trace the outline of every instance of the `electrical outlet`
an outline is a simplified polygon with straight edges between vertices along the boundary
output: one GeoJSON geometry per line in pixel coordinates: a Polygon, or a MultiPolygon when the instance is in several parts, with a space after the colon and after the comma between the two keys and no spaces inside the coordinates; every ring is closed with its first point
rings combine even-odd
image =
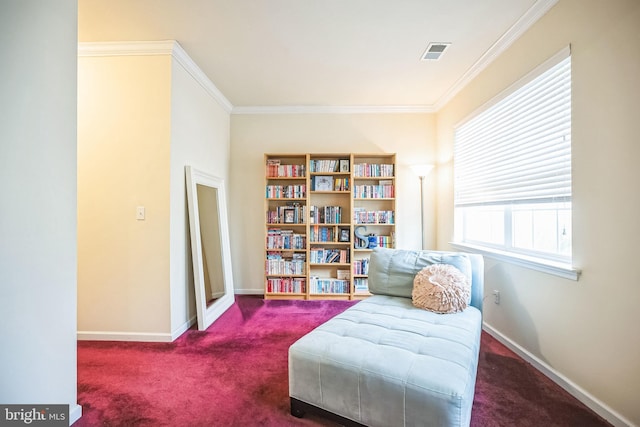
{"type": "Polygon", "coordinates": [[[500,292],[498,290],[494,290],[492,294],[493,294],[494,298],[494,303],[499,305],[500,303],[500,292]]]}

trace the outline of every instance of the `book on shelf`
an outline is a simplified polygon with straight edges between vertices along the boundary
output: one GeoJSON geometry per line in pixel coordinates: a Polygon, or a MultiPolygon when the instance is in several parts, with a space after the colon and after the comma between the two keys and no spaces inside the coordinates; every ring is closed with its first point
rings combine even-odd
{"type": "Polygon", "coordinates": [[[312,187],[313,191],[333,191],[333,178],[330,176],[326,176],[318,175],[312,177],[312,187]]]}
{"type": "Polygon", "coordinates": [[[266,256],[265,265],[265,271],[267,275],[302,275],[306,274],[305,266],[306,254],[304,253],[296,253],[290,254],[273,251],[268,251],[266,256]]]}
{"type": "Polygon", "coordinates": [[[310,242],[332,242],[336,241],[336,232],[334,227],[326,227],[318,225],[314,225],[310,227],[310,242]]]}
{"type": "Polygon", "coordinates": [[[342,206],[310,206],[309,210],[310,212],[310,224],[340,224],[342,221],[342,206]]]}
{"type": "Polygon", "coordinates": [[[267,289],[266,289],[268,293],[306,293],[306,278],[267,278],[267,289]]]}
{"type": "Polygon", "coordinates": [[[349,159],[311,159],[310,162],[310,172],[320,173],[327,172],[338,172],[349,173],[349,159]]]}
{"type": "Polygon", "coordinates": [[[360,294],[369,292],[368,283],[368,279],[366,278],[355,278],[354,281],[354,292],[360,294]]]}
{"type": "Polygon", "coordinates": [[[359,199],[367,199],[394,198],[395,196],[394,185],[354,185],[354,198],[359,199]]]}
{"type": "Polygon", "coordinates": [[[341,263],[349,263],[349,251],[345,249],[317,248],[310,248],[309,261],[316,264],[341,263]]]}
{"type": "Polygon", "coordinates": [[[392,234],[388,236],[378,235],[380,236],[374,236],[378,247],[390,248],[394,248],[395,246],[395,237],[394,233],[390,233],[392,234]]]}
{"type": "Polygon", "coordinates": [[[368,275],[369,265],[369,258],[365,258],[361,259],[358,259],[353,261],[353,273],[356,275],[368,275]]]}
{"type": "Polygon", "coordinates": [[[317,294],[326,294],[330,293],[339,294],[349,294],[350,290],[349,288],[350,284],[348,280],[344,280],[329,278],[321,278],[317,276],[311,276],[309,283],[309,292],[317,294]]]}
{"type": "Polygon", "coordinates": [[[306,206],[295,202],[287,202],[287,204],[282,206],[278,206],[273,210],[267,211],[266,220],[267,224],[282,224],[286,223],[291,224],[304,224],[306,216],[306,206]]]}
{"type": "Polygon", "coordinates": [[[305,165],[299,164],[281,164],[280,159],[267,159],[267,178],[282,178],[301,177],[305,177],[305,165]]]}
{"type": "Polygon", "coordinates": [[[334,181],[334,191],[349,191],[349,179],[347,178],[335,178],[334,181]]]}
{"type": "Polygon", "coordinates": [[[353,164],[353,172],[354,176],[359,177],[394,177],[394,164],[363,163],[353,164]]]}
{"type": "Polygon", "coordinates": [[[297,233],[292,230],[287,230],[281,229],[271,228],[267,230],[266,245],[266,249],[279,249],[302,250],[306,249],[306,235],[297,233]]]}
{"type": "Polygon", "coordinates": [[[360,207],[355,207],[353,211],[354,213],[353,221],[357,224],[394,224],[394,211],[388,210],[369,211],[364,208],[360,207]]]}
{"type": "Polygon", "coordinates": [[[303,185],[266,185],[266,198],[295,198],[304,199],[306,196],[306,185],[302,184],[303,185]]]}

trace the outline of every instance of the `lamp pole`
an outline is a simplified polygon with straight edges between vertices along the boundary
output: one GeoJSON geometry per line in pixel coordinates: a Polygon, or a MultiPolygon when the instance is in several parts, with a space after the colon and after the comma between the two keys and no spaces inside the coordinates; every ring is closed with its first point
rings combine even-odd
{"type": "Polygon", "coordinates": [[[420,221],[421,239],[421,249],[424,250],[424,199],[423,201],[424,195],[424,180],[425,176],[423,175],[419,177],[420,179],[420,209],[421,217],[420,215],[421,223],[420,221]]]}
{"type": "Polygon", "coordinates": [[[432,164],[419,164],[417,165],[412,165],[411,168],[416,175],[420,178],[420,225],[421,235],[421,249],[424,250],[424,199],[424,180],[427,174],[432,170],[433,166],[432,164]]]}

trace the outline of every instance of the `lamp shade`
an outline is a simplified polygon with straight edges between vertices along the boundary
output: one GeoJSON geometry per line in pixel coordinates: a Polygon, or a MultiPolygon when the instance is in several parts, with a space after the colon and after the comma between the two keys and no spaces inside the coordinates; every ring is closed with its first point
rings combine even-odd
{"type": "Polygon", "coordinates": [[[417,176],[422,177],[426,176],[433,168],[433,164],[416,164],[410,166],[411,169],[417,176]]]}

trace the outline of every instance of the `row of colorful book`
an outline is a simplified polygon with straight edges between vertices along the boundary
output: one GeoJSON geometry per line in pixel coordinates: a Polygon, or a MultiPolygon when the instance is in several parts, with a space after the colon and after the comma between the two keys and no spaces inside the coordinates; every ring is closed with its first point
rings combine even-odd
{"type": "Polygon", "coordinates": [[[314,173],[331,172],[348,172],[349,159],[320,159],[318,160],[312,159],[309,164],[310,168],[310,172],[314,173]]]}
{"type": "Polygon", "coordinates": [[[306,278],[268,278],[267,283],[266,290],[270,293],[306,293],[306,278]]]}
{"type": "Polygon", "coordinates": [[[305,224],[307,208],[305,205],[288,205],[286,206],[277,206],[274,210],[266,212],[266,222],[269,224],[280,224],[284,223],[299,224],[305,224]]]}
{"type": "Polygon", "coordinates": [[[350,282],[347,280],[342,280],[338,279],[328,278],[310,277],[309,289],[310,293],[314,293],[318,294],[325,293],[350,294],[350,282]]]}
{"type": "Polygon", "coordinates": [[[388,210],[372,211],[368,211],[363,208],[354,208],[354,214],[353,219],[356,224],[394,224],[394,211],[388,210]]]}
{"type": "Polygon", "coordinates": [[[353,164],[353,175],[356,177],[394,177],[394,164],[377,164],[361,163],[359,164],[353,164]]]}
{"type": "Polygon", "coordinates": [[[368,279],[366,278],[355,278],[354,281],[354,293],[358,293],[360,294],[369,292],[368,283],[368,279]]]}
{"type": "Polygon", "coordinates": [[[309,263],[349,263],[349,250],[343,249],[317,248],[311,248],[309,255],[309,263]]]}
{"type": "Polygon", "coordinates": [[[274,228],[268,230],[266,241],[266,249],[295,249],[302,250],[306,248],[306,235],[296,233],[292,230],[272,229],[274,228]]]}
{"type": "Polygon", "coordinates": [[[326,227],[315,225],[310,227],[310,242],[332,242],[336,241],[337,234],[334,227],[326,227]]]}
{"type": "Polygon", "coordinates": [[[269,275],[302,275],[306,274],[306,253],[294,253],[289,256],[285,257],[279,252],[267,252],[267,258],[265,261],[265,272],[269,275]]]}
{"type": "Polygon", "coordinates": [[[384,184],[382,185],[356,185],[354,188],[354,192],[353,194],[355,199],[367,199],[394,198],[395,194],[394,185],[390,184],[384,184]]]}
{"type": "Polygon", "coordinates": [[[305,165],[288,165],[280,164],[280,160],[269,160],[267,163],[267,178],[292,177],[306,177],[306,169],[305,165]]]}
{"type": "Polygon", "coordinates": [[[342,223],[342,206],[310,206],[310,224],[338,224],[342,223]]]}
{"type": "Polygon", "coordinates": [[[266,185],[266,198],[298,198],[302,199],[306,197],[306,185],[266,185]]]}
{"type": "Polygon", "coordinates": [[[353,273],[357,275],[368,275],[369,265],[369,258],[365,258],[361,259],[357,259],[353,261],[353,273]]]}

